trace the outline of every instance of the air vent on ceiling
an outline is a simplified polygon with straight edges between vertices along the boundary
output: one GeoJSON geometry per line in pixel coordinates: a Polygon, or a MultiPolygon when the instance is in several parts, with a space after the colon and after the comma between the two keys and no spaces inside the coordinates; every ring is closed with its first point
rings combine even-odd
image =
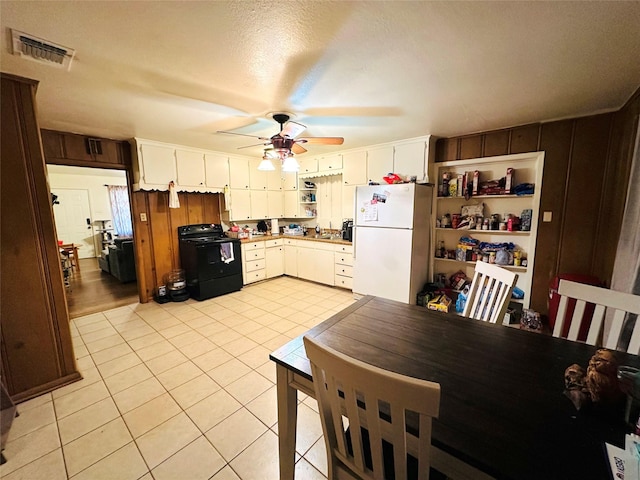
{"type": "Polygon", "coordinates": [[[12,29],[12,34],[13,54],[22,56],[24,58],[36,61],[45,64],[69,70],[76,50],[71,49],[20,31],[12,29]]]}

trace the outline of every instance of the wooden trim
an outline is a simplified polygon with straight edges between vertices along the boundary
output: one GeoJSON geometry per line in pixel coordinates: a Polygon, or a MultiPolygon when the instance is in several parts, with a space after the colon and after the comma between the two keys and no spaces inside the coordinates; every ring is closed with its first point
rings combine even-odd
{"type": "Polygon", "coordinates": [[[127,165],[118,163],[98,162],[90,161],[84,161],[71,159],[53,158],[47,158],[46,163],[48,164],[70,166],[83,167],[96,168],[116,170],[127,170],[129,169],[127,165]]]}

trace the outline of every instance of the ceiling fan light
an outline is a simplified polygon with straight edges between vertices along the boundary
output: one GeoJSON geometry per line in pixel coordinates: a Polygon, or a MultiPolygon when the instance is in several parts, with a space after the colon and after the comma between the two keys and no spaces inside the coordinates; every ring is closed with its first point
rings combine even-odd
{"type": "Polygon", "coordinates": [[[284,160],[282,164],[282,171],[285,172],[298,172],[300,167],[298,163],[293,156],[289,156],[284,159],[284,160]]]}
{"type": "Polygon", "coordinates": [[[258,170],[263,171],[273,171],[276,169],[271,161],[271,160],[268,159],[264,157],[258,167],[258,170]]]}

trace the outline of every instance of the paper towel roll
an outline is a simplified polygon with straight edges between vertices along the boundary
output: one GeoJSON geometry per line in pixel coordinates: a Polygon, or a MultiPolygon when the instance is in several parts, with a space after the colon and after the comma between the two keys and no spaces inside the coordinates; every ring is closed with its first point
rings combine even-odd
{"type": "Polygon", "coordinates": [[[272,236],[279,235],[279,232],[278,219],[271,219],[271,234],[272,236]]]}

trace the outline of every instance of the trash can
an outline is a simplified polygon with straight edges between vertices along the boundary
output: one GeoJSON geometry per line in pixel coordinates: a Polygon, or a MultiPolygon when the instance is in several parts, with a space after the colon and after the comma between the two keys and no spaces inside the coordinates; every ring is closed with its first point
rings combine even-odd
{"type": "MultiPolygon", "coordinates": [[[[600,279],[594,276],[579,274],[560,274],[553,278],[550,284],[549,297],[549,324],[552,332],[555,324],[555,321],[559,306],[560,297],[558,293],[559,284],[560,280],[566,280],[574,282],[597,286],[602,286],[600,279]]],[[[578,340],[586,341],[595,306],[594,304],[586,304],[578,335],[578,340]]],[[[568,299],[562,336],[566,337],[569,331],[571,319],[574,311],[576,302],[575,299],[568,299]]]]}

